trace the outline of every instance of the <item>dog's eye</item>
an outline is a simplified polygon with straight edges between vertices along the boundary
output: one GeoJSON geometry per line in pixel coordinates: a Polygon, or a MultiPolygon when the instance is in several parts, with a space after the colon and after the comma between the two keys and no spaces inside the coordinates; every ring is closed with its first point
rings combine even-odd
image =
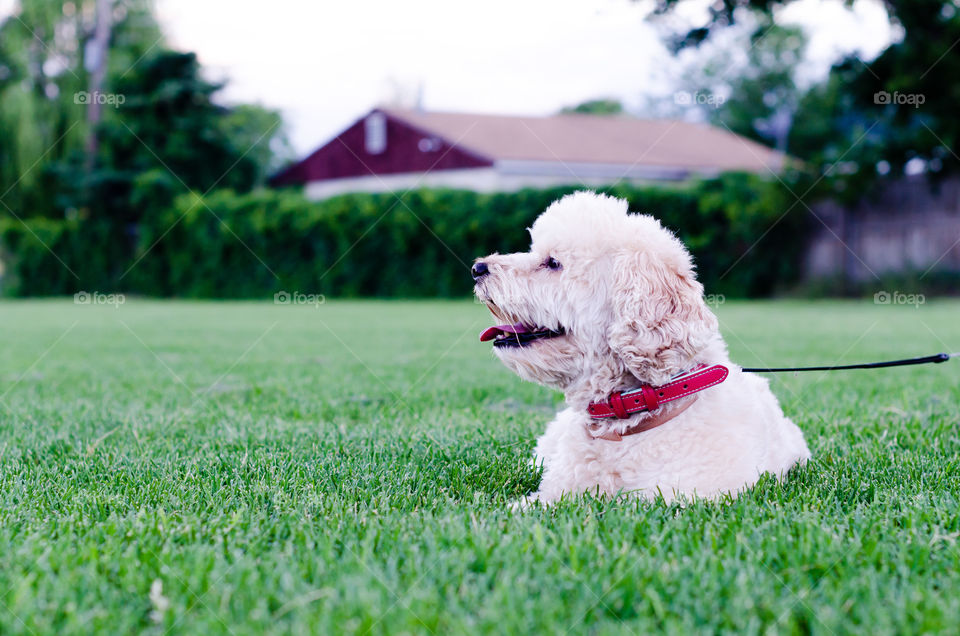
{"type": "Polygon", "coordinates": [[[544,266],[552,270],[556,271],[561,269],[562,267],[561,263],[554,258],[550,257],[544,262],[544,266]]]}

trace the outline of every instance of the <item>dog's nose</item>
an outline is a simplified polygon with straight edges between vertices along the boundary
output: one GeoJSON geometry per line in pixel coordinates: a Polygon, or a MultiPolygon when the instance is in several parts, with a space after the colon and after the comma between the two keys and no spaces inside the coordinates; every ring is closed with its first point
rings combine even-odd
{"type": "Polygon", "coordinates": [[[479,280],[490,272],[489,271],[487,264],[483,262],[477,262],[472,266],[471,273],[474,280],[479,280]]]}

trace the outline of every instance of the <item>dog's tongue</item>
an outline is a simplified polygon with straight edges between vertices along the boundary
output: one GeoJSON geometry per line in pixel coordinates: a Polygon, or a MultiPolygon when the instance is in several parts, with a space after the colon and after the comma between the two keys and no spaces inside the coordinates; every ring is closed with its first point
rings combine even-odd
{"type": "Polygon", "coordinates": [[[500,325],[489,327],[480,334],[480,341],[483,342],[489,341],[494,339],[501,334],[518,334],[529,333],[529,329],[521,323],[518,323],[513,325],[500,325]]]}

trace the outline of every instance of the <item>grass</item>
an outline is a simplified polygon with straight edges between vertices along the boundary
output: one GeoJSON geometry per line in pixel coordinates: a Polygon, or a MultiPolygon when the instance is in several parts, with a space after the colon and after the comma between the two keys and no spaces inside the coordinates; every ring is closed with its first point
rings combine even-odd
{"type": "MultiPolygon", "coordinates": [[[[786,411],[804,429],[815,459],[783,485],[767,479],[736,501],[686,506],[579,499],[523,514],[509,513],[507,503],[535,487],[539,478],[525,460],[561,397],[545,389],[523,383],[498,364],[475,336],[489,321],[484,309],[469,302],[336,302],[318,308],[245,303],[128,302],[117,309],[52,300],[0,303],[0,633],[188,633],[192,634],[465,632],[634,633],[907,633],[955,631],[960,623],[959,417],[960,363],[892,370],[777,376],[771,382],[786,411]]],[[[734,357],[743,364],[793,364],[865,360],[960,350],[960,303],[943,301],[913,308],[860,303],[726,303],[718,312],[734,357]]]]}

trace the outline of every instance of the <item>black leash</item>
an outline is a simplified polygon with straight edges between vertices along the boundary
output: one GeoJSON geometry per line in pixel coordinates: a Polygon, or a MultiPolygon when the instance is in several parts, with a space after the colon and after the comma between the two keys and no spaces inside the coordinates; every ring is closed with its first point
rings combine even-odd
{"type": "Polygon", "coordinates": [[[813,371],[827,371],[861,369],[870,369],[946,362],[952,357],[960,357],[960,353],[948,354],[944,352],[928,356],[896,360],[847,365],[780,368],[742,368],[742,372],[761,373],[767,373],[813,371]]]}

